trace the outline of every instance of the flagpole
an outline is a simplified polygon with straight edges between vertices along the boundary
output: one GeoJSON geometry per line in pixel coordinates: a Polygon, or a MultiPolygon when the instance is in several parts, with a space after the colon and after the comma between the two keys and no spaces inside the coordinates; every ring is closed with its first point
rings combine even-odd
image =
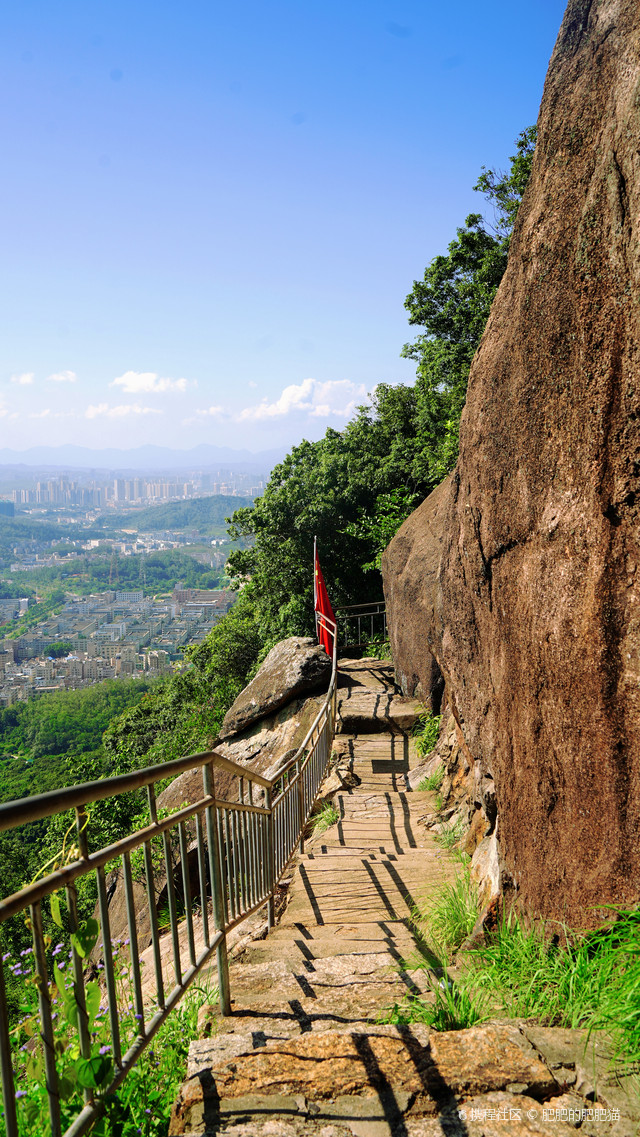
{"type": "Polygon", "coordinates": [[[316,633],[316,637],[318,640],[318,624],[317,601],[317,536],[314,535],[313,567],[313,588],[314,610],[314,616],[316,633]]]}

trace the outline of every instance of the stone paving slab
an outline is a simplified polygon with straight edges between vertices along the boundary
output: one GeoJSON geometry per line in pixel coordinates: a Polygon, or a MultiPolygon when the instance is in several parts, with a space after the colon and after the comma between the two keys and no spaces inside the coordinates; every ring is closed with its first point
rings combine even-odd
{"type": "Polygon", "coordinates": [[[387,1133],[394,1133],[405,1119],[434,1118],[445,1110],[450,1112],[475,1095],[507,1093],[514,1084],[533,1104],[552,1099],[561,1092],[557,1081],[515,1025],[495,1025],[437,1034],[418,1024],[407,1027],[366,1025],[366,1031],[308,1031],[289,1039],[276,1038],[257,1048],[247,1034],[237,1035],[232,1045],[227,1038],[222,1049],[213,1038],[209,1047],[199,1047],[199,1067],[182,1088],[169,1133],[208,1131],[204,1126],[207,1109],[213,1106],[223,1133],[226,1122],[270,1110],[273,1114],[331,1118],[345,1122],[353,1134],[349,1119],[360,1118],[388,1125],[387,1133]]]}
{"type": "MultiPolygon", "coordinates": [[[[397,962],[416,953],[416,942],[403,921],[381,921],[372,925],[370,920],[345,928],[343,923],[329,925],[324,931],[321,925],[312,928],[300,921],[300,930],[296,929],[278,938],[284,957],[295,961],[301,958],[312,960],[346,954],[354,956],[370,953],[381,947],[397,962]],[[383,923],[387,930],[382,930],[383,923]]],[[[251,957],[254,962],[268,961],[272,958],[270,946],[264,942],[253,945],[251,957]]]]}
{"type": "Polygon", "coordinates": [[[408,734],[414,727],[424,709],[417,700],[387,692],[354,687],[338,693],[337,708],[336,734],[358,734],[378,732],[408,734]]]}

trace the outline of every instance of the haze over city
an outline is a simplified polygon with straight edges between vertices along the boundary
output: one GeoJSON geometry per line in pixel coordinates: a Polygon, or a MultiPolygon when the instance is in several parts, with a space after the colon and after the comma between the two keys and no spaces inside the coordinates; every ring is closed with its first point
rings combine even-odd
{"type": "Polygon", "coordinates": [[[21,451],[35,445],[129,448],[151,443],[185,450],[204,442],[258,451],[282,448],[342,427],[377,383],[413,382],[414,366],[399,353],[412,334],[402,302],[430,258],[443,251],[468,213],[485,205],[472,188],[482,165],[505,168],[520,130],[535,121],[544,75],[562,13],[561,0],[542,0],[521,10],[505,2],[482,4],[386,3],[242,5],[67,3],[14,5],[4,14],[2,39],[4,175],[0,191],[6,226],[1,314],[0,415],[2,445],[21,451]]]}

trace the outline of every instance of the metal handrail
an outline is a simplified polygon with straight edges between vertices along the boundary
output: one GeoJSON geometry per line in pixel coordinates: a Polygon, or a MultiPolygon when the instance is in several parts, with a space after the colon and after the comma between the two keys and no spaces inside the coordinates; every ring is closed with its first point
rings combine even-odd
{"type": "MultiPolygon", "coordinates": [[[[0,902],[0,923],[28,910],[31,927],[51,1137],[63,1137],[52,1005],[52,965],[42,924],[42,901],[65,888],[71,938],[71,964],[80,1054],[86,1060],[92,1058],[86,964],[73,938],[80,930],[76,882],[89,874],[96,874],[101,947],[107,1012],[113,1041],[113,1065],[108,1085],[84,1090],[84,1106],[64,1132],[64,1137],[81,1137],[104,1112],[104,1098],[118,1087],[211,957],[216,953],[221,1014],[232,1013],[226,934],[266,904],[269,929],[275,922],[275,889],[297,847],[303,850],[305,828],[330,760],[336,713],[337,687],[337,624],[326,616],[318,616],[333,640],[332,670],[327,696],[295,755],[270,779],[222,756],[213,749],[134,772],[63,789],[0,805],[0,832],[74,809],[77,847],[73,849],[73,859],[0,902]],[[131,974],[130,987],[135,1008],[136,1036],[123,1054],[105,867],[120,857],[125,892],[131,974]],[[107,847],[89,852],[90,805],[146,786],[150,823],[107,847]],[[143,993],[130,854],[140,847],[144,854],[144,886],[149,907],[155,993],[152,1008],[143,993]],[[156,803],[156,783],[197,768],[203,768],[203,797],[160,820],[156,803]],[[162,845],[173,962],[173,983],[168,994],[160,943],[152,841],[160,839],[162,845]],[[215,795],[215,770],[233,774],[238,782],[238,800],[232,802],[215,795]],[[195,854],[200,901],[200,916],[193,912],[188,854],[195,854]],[[178,872],[184,901],[186,945],[181,948],[176,883],[178,872]],[[213,929],[209,925],[208,894],[212,901],[213,929]],[[180,853],[175,864],[172,837],[176,838],[180,853]],[[196,931],[201,937],[203,950],[196,950],[196,931]]],[[[0,1054],[6,1137],[19,1137],[4,960],[0,964],[0,1054]]]]}
{"type": "Polygon", "coordinates": [[[335,610],[336,619],[343,633],[342,646],[360,646],[368,644],[373,639],[377,631],[384,641],[387,637],[386,604],[384,600],[370,602],[365,604],[337,606],[335,610]],[[357,638],[349,637],[349,626],[357,625],[357,638]],[[363,621],[366,633],[363,636],[363,621]]]}

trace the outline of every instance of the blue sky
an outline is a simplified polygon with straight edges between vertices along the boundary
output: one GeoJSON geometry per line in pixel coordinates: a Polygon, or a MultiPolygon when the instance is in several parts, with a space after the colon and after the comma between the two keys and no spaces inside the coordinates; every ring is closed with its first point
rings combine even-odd
{"type": "Polygon", "coordinates": [[[506,167],[518,131],[535,121],[549,59],[565,7],[558,1],[457,3],[309,0],[172,1],[14,0],[0,16],[3,260],[0,312],[0,445],[22,448],[41,443],[128,447],[150,442],[184,449],[202,442],[262,450],[322,436],[328,424],[338,429],[377,382],[413,382],[414,368],[398,354],[412,334],[403,300],[431,257],[444,250],[469,211],[482,209],[482,198],[471,190],[481,166],[506,167]]]}

